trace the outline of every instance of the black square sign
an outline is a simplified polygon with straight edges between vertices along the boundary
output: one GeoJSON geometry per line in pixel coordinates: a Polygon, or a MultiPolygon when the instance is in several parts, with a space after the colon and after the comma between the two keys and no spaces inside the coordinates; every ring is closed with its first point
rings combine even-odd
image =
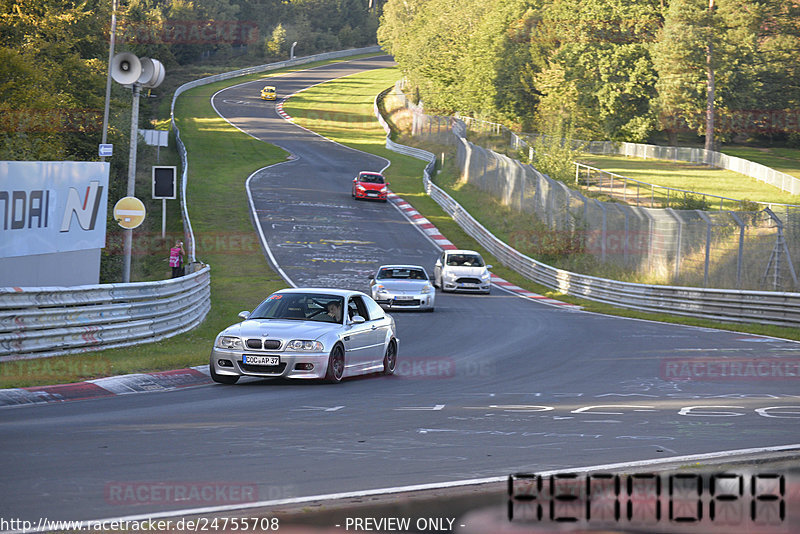
{"type": "Polygon", "coordinates": [[[152,173],[153,182],[152,189],[152,199],[173,199],[177,198],[176,166],[152,166],[152,173]]]}

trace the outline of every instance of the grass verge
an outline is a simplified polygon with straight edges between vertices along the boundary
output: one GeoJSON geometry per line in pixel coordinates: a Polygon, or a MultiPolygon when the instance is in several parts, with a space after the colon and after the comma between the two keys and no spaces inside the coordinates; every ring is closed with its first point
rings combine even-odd
{"type": "MultiPolygon", "coordinates": [[[[239,78],[193,89],[181,95],[176,104],[176,118],[189,155],[187,199],[197,242],[197,258],[211,266],[211,310],[203,323],[192,331],[161,341],[124,348],[48,358],[0,363],[0,388],[19,387],[71,382],[113,375],[181,368],[206,364],[216,333],[235,322],[238,311],[252,308],[272,291],[285,287],[285,282],[270,269],[252,226],[244,184],[248,176],[257,169],[285,160],[287,155],[283,150],[255,139],[235,129],[217,115],[210,104],[210,96],[222,88],[247,81],[283,74],[336,61],[326,61],[268,73],[239,78]]],[[[133,263],[163,265],[168,250],[157,247],[149,253],[158,255],[148,259],[148,247],[143,245],[140,258],[134,257],[133,263]]],[[[174,232],[180,229],[177,203],[169,205],[169,229],[174,232]]],[[[169,269],[164,267],[163,272],[146,270],[144,277],[162,280],[169,269]]],[[[150,215],[160,239],[160,210],[150,215]]],[[[176,154],[161,149],[161,163],[174,160],[176,154]]],[[[137,186],[138,191],[145,191],[150,182],[137,186]]]]}
{"type": "MultiPolygon", "coordinates": [[[[579,162],[636,180],[661,186],[716,195],[733,199],[786,204],[800,204],[800,196],[787,193],[757,180],[732,171],[710,167],[672,161],[636,158],[621,156],[582,155],[579,162]]],[[[796,150],[796,159],[786,158],[781,160],[783,167],[782,172],[793,172],[800,175],[800,150],[796,150]]],[[[750,155],[763,154],[754,149],[742,149],[727,153],[751,160],[750,155]]],[[[713,209],[718,205],[718,201],[708,199],[713,209]]],[[[772,157],[763,160],[773,162],[772,157]]],[[[725,208],[736,209],[733,205],[725,208]]]]}

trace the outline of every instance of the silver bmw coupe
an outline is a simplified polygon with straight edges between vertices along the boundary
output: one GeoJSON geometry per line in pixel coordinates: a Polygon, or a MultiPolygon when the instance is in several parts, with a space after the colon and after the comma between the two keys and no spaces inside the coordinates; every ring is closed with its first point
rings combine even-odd
{"type": "Polygon", "coordinates": [[[396,332],[395,321],[373,299],[361,292],[335,289],[313,288],[279,290],[268,297],[251,312],[244,311],[238,315],[243,321],[225,329],[216,337],[210,358],[209,368],[212,380],[225,384],[235,384],[241,376],[307,379],[322,379],[335,384],[347,377],[372,373],[393,374],[396,366],[399,341],[396,332]]]}

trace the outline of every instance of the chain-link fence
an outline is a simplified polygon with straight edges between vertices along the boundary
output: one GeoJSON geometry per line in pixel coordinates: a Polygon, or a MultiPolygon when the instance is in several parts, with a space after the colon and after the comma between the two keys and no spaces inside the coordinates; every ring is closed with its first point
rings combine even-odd
{"type": "MultiPolygon", "coordinates": [[[[534,216],[546,225],[550,233],[569,243],[573,251],[590,254],[600,260],[673,285],[791,291],[800,289],[794,265],[800,265],[800,206],[776,206],[758,211],[708,211],[645,207],[652,204],[651,191],[647,191],[647,201],[635,202],[637,191],[629,191],[632,202],[605,202],[590,198],[539,172],[533,167],[468,141],[465,135],[474,129],[495,139],[505,134],[487,123],[426,115],[414,107],[413,135],[431,143],[455,143],[461,183],[467,183],[492,196],[514,211],[534,216]]],[[[545,236],[522,236],[530,242],[553,239],[553,235],[545,236]]]]}

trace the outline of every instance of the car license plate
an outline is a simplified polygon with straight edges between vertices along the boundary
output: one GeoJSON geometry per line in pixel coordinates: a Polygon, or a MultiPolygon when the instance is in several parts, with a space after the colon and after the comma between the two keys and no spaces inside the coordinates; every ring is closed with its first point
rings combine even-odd
{"type": "Polygon", "coordinates": [[[276,366],[280,364],[280,357],[276,356],[245,355],[243,355],[243,362],[246,364],[253,365],[276,366]]]}
{"type": "Polygon", "coordinates": [[[396,296],[395,295],[394,300],[412,300],[413,298],[413,296],[401,295],[400,296],[396,296]]]}
{"type": "Polygon", "coordinates": [[[378,194],[379,193],[372,191],[367,192],[367,195],[370,196],[377,196],[378,194]]]}
{"type": "Polygon", "coordinates": [[[468,288],[473,288],[477,287],[477,284],[471,283],[461,283],[461,287],[468,288]]]}

